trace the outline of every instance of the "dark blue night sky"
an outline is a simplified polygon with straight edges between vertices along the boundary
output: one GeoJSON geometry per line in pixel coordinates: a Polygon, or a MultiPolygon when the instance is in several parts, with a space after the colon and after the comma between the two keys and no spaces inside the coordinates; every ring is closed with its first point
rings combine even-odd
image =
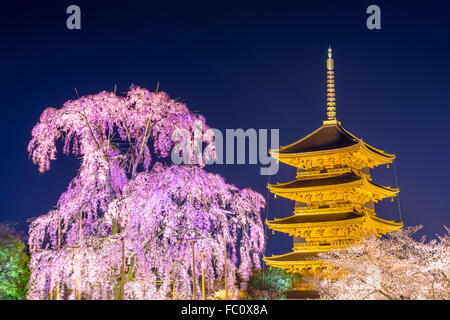
{"type": "MultiPolygon", "coordinates": [[[[128,1],[118,3],[65,1],[1,4],[1,107],[0,128],[3,141],[1,161],[1,220],[17,221],[19,228],[27,229],[25,220],[45,213],[54,206],[76,172],[78,160],[59,154],[50,171],[41,175],[28,157],[26,149],[34,125],[46,106],[60,107],[66,100],[76,98],[74,87],[82,95],[113,89],[116,83],[120,92],[126,91],[131,83],[154,90],[158,81],[160,89],[186,102],[191,110],[199,110],[206,118],[210,126],[224,130],[228,128],[280,128],[280,145],[287,145],[303,137],[320,126],[326,117],[325,92],[327,47],[332,45],[336,77],[337,118],[345,128],[371,145],[396,154],[402,214],[405,225],[424,224],[424,233],[430,237],[445,231],[443,225],[450,226],[449,211],[450,170],[449,133],[450,122],[449,93],[450,79],[449,36],[450,6],[448,1],[273,1],[269,2],[197,1],[128,1]],[[81,30],[67,30],[66,25],[66,7],[74,3],[81,7],[81,30]],[[381,30],[368,30],[366,9],[372,3],[381,7],[381,30]]],[[[249,186],[266,196],[268,177],[259,175],[259,165],[216,165],[206,169],[220,174],[240,188],[249,186]]],[[[270,196],[268,218],[292,215],[294,202],[270,196]]],[[[292,247],[292,239],[278,233],[269,236],[267,255],[289,252],[292,247]]],[[[380,217],[398,221],[398,203],[386,200],[376,208],[380,217]]],[[[375,169],[374,182],[395,186],[392,166],[375,169]]],[[[279,175],[270,177],[270,183],[289,181],[295,178],[295,169],[281,163],[279,175]]]]}

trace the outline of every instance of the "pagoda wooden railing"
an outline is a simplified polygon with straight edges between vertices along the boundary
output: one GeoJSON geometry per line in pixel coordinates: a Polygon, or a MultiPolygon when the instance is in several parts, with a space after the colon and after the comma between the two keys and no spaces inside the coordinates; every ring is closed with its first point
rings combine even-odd
{"type": "Polygon", "coordinates": [[[312,241],[301,243],[294,243],[293,250],[296,251],[325,251],[342,247],[356,243],[354,239],[338,239],[340,240],[335,240],[331,241],[328,243],[316,241],[312,241]]]}
{"type": "Polygon", "coordinates": [[[355,210],[359,212],[367,214],[374,215],[375,213],[374,209],[350,203],[345,203],[339,204],[339,203],[328,207],[312,206],[297,206],[294,210],[294,214],[320,214],[333,213],[347,211],[349,212],[355,210]]]}

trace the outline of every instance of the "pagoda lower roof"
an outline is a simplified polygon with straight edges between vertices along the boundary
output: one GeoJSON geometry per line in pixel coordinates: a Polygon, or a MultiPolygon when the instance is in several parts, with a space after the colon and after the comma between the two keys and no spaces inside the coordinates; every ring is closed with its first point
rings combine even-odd
{"type": "Polygon", "coordinates": [[[319,252],[298,252],[294,251],[286,254],[271,256],[273,257],[264,257],[264,260],[268,262],[290,262],[294,263],[311,262],[315,260],[308,260],[316,257],[319,252]]]}
{"type": "Polygon", "coordinates": [[[352,173],[345,173],[340,175],[331,177],[320,178],[310,179],[300,179],[285,183],[276,184],[271,186],[284,189],[290,189],[305,188],[321,186],[329,186],[333,185],[344,184],[354,182],[362,179],[361,177],[356,175],[352,173]]]}
{"type": "Polygon", "coordinates": [[[324,187],[328,188],[340,185],[350,184],[358,181],[365,182],[365,181],[376,188],[380,188],[386,190],[390,192],[398,192],[398,189],[394,189],[389,187],[381,186],[359,176],[351,172],[336,176],[323,178],[307,179],[299,179],[289,182],[285,183],[271,184],[268,185],[269,189],[277,189],[280,191],[290,191],[294,189],[304,189],[316,187],[324,187]]]}
{"type": "Polygon", "coordinates": [[[379,233],[385,234],[387,232],[396,231],[403,227],[403,223],[383,219],[373,215],[362,214],[355,211],[351,211],[347,212],[323,213],[316,214],[312,213],[307,213],[299,214],[283,218],[271,220],[266,220],[266,223],[270,229],[276,230],[282,232],[286,232],[291,234],[291,231],[296,229],[311,228],[317,228],[333,226],[359,224],[365,224],[367,228],[375,230],[379,233]]]}
{"type": "Polygon", "coordinates": [[[277,150],[271,150],[271,153],[277,154],[278,156],[299,154],[312,152],[336,150],[354,146],[360,144],[367,148],[370,151],[383,158],[394,159],[395,155],[386,153],[365,143],[361,140],[342,127],[339,122],[337,122],[330,124],[325,124],[305,137],[289,145],[284,146],[277,150]]]}
{"type": "Polygon", "coordinates": [[[291,216],[285,218],[277,219],[271,221],[267,221],[268,224],[273,225],[291,225],[309,223],[335,222],[356,219],[364,216],[355,211],[351,211],[349,212],[340,212],[323,214],[308,214],[310,213],[303,214],[299,214],[291,216]]]}

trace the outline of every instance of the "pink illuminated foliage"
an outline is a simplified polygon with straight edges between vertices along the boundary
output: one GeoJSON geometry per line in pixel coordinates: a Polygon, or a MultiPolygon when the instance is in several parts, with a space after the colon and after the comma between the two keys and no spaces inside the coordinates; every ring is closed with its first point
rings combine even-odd
{"type": "MultiPolygon", "coordinates": [[[[195,240],[196,262],[196,276],[201,274],[200,253],[204,255],[203,265],[208,289],[212,289],[215,281],[224,278],[224,237],[227,249],[227,275],[230,288],[236,288],[236,273],[245,280],[250,274],[251,268],[259,268],[264,244],[264,236],[260,213],[265,204],[264,197],[250,189],[241,190],[225,182],[221,176],[206,172],[202,167],[204,162],[200,159],[200,165],[167,165],[153,159],[168,157],[173,146],[171,138],[174,130],[182,128],[194,135],[194,122],[201,122],[203,133],[208,130],[203,117],[189,111],[185,104],[172,99],[164,92],[151,92],[133,85],[125,97],[109,92],[104,92],[67,101],[60,109],[47,108],[34,128],[28,150],[32,159],[42,173],[49,170],[51,160],[56,160],[56,142],[60,139],[64,142],[63,153],[81,156],[80,169],[58,201],[57,208],[38,218],[30,224],[29,238],[31,278],[28,299],[45,299],[58,288],[59,298],[74,299],[79,291],[82,299],[112,299],[120,288],[122,274],[124,287],[123,296],[127,299],[165,299],[171,297],[174,278],[176,298],[191,298],[192,291],[191,241],[195,240]],[[61,236],[58,250],[58,227],[60,223],[61,236]]],[[[213,140],[208,138],[204,142],[208,144],[213,140]]]]}

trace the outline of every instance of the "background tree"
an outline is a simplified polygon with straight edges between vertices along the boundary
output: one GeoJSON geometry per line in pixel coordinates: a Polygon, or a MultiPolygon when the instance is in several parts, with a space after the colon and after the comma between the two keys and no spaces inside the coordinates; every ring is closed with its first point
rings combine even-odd
{"type": "Polygon", "coordinates": [[[450,245],[449,228],[446,234],[428,242],[424,237],[418,242],[411,236],[423,227],[417,226],[390,233],[386,238],[370,237],[361,243],[348,248],[319,254],[320,258],[330,265],[334,266],[324,278],[310,277],[305,279],[316,287],[324,299],[450,299],[450,245]]]}
{"type": "MultiPolygon", "coordinates": [[[[260,267],[260,257],[264,244],[263,228],[259,213],[264,204],[264,197],[249,189],[241,190],[227,183],[218,175],[208,173],[201,168],[205,163],[202,155],[193,158],[194,148],[192,136],[200,134],[202,143],[212,145],[213,140],[202,116],[190,112],[184,103],[171,99],[164,92],[153,92],[137,87],[132,87],[124,98],[113,93],[105,92],[66,102],[61,109],[47,108],[34,128],[28,149],[32,158],[42,172],[50,169],[50,161],[56,159],[56,140],[64,139],[64,153],[72,152],[81,156],[80,170],[58,201],[57,208],[38,218],[30,226],[29,246],[32,254],[29,298],[42,299],[54,294],[64,298],[108,299],[113,297],[135,299],[161,299],[169,297],[173,288],[178,298],[190,298],[192,294],[192,241],[194,244],[196,277],[201,274],[200,253],[204,255],[203,265],[208,286],[212,286],[213,281],[224,277],[224,244],[226,244],[226,256],[228,284],[234,288],[236,272],[246,275],[252,267],[260,267]],[[167,157],[174,143],[172,137],[188,146],[181,151],[189,153],[191,162],[183,166],[164,165],[151,159],[167,157]],[[178,130],[189,133],[192,137],[174,134],[178,130]]],[[[198,298],[201,292],[198,287],[196,293],[198,298]]]]}
{"type": "Polygon", "coordinates": [[[9,224],[0,222],[0,299],[25,299],[27,290],[27,285],[30,273],[28,268],[29,258],[25,251],[25,245],[21,238],[19,233],[9,224]]]}
{"type": "Polygon", "coordinates": [[[299,274],[293,274],[279,268],[266,268],[262,269],[254,270],[248,284],[248,294],[251,299],[274,299],[285,298],[284,291],[290,290],[292,287],[292,283],[301,279],[303,277],[299,274]]]}

